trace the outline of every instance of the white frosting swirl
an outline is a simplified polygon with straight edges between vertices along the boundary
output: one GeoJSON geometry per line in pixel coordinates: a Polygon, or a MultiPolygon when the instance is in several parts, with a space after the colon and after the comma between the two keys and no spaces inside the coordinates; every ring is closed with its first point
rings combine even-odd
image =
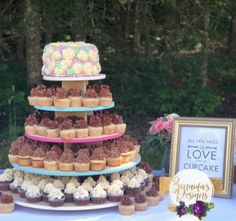
{"type": "Polygon", "coordinates": [[[75,199],[82,199],[89,198],[89,194],[88,190],[86,190],[83,186],[79,186],[76,191],[73,195],[75,199]]]}
{"type": "Polygon", "coordinates": [[[124,186],[123,182],[120,180],[115,180],[113,181],[112,181],[111,185],[116,185],[120,187],[122,189],[124,186]]]}
{"type": "Polygon", "coordinates": [[[6,173],[4,173],[0,175],[0,182],[11,182],[12,180],[12,174],[6,173]]]}
{"type": "Polygon", "coordinates": [[[91,193],[92,197],[97,198],[101,198],[102,197],[103,198],[107,196],[107,194],[105,190],[104,190],[100,184],[98,184],[97,186],[96,184],[96,188],[95,186],[91,191],[91,193]]]}
{"type": "Polygon", "coordinates": [[[93,181],[95,180],[91,177],[89,177],[85,179],[84,182],[84,183],[88,183],[87,182],[91,184],[92,187],[96,186],[96,181],[93,181]]]}
{"type": "Polygon", "coordinates": [[[128,184],[128,187],[133,188],[139,188],[140,186],[140,182],[134,177],[133,177],[128,184]]]}
{"type": "Polygon", "coordinates": [[[118,173],[113,173],[112,175],[111,173],[110,180],[112,181],[116,180],[120,180],[120,174],[118,173]]]}
{"type": "Polygon", "coordinates": [[[26,180],[22,183],[21,188],[22,190],[27,191],[27,190],[31,185],[32,187],[32,183],[30,181],[26,180]]]}
{"type": "Polygon", "coordinates": [[[55,188],[53,184],[51,183],[47,183],[43,191],[44,193],[48,194],[51,190],[55,188]]]}
{"type": "Polygon", "coordinates": [[[74,184],[76,188],[80,186],[80,183],[79,183],[77,178],[76,177],[72,177],[69,182],[74,184]]]}
{"type": "Polygon", "coordinates": [[[57,178],[60,179],[65,185],[70,182],[70,178],[68,177],[59,177],[61,178],[57,178]]]}
{"type": "Polygon", "coordinates": [[[48,182],[49,181],[45,179],[41,179],[43,180],[40,180],[37,186],[38,186],[40,190],[44,190],[48,182]]]}
{"type": "Polygon", "coordinates": [[[64,198],[64,194],[62,192],[59,188],[54,188],[52,189],[51,189],[48,195],[48,198],[52,200],[56,199],[60,199],[64,198]]]}
{"type": "Polygon", "coordinates": [[[108,189],[108,195],[115,196],[120,196],[124,194],[124,193],[118,185],[115,184],[111,185],[108,189]]]}
{"type": "Polygon", "coordinates": [[[72,194],[76,192],[76,188],[74,184],[73,183],[70,183],[66,184],[66,187],[64,191],[66,194],[72,194]]]}
{"type": "Polygon", "coordinates": [[[31,187],[30,185],[26,191],[26,196],[31,197],[36,197],[41,195],[39,187],[35,185],[31,185],[31,187]]]}
{"type": "Polygon", "coordinates": [[[65,185],[61,180],[57,179],[55,180],[54,180],[53,184],[55,188],[58,188],[62,190],[65,188],[65,185]]]}
{"type": "Polygon", "coordinates": [[[121,177],[121,181],[125,184],[123,185],[127,185],[130,181],[130,178],[128,176],[122,175],[121,177]]]}
{"type": "Polygon", "coordinates": [[[18,177],[14,179],[14,180],[10,185],[11,188],[17,188],[19,185],[20,187],[23,182],[23,178],[22,177],[18,177]]]}
{"type": "Polygon", "coordinates": [[[87,191],[91,191],[93,189],[92,185],[88,182],[85,182],[80,186],[86,189],[87,191]]]}

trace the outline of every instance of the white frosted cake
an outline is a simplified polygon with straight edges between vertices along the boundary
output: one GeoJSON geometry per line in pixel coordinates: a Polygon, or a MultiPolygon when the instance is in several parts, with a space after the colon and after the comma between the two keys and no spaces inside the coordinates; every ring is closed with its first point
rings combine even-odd
{"type": "Polygon", "coordinates": [[[95,45],[83,42],[57,42],[55,43],[51,43],[45,46],[42,58],[43,60],[42,75],[46,76],[57,77],[61,77],[92,76],[100,74],[101,69],[97,47],[95,45]]]}

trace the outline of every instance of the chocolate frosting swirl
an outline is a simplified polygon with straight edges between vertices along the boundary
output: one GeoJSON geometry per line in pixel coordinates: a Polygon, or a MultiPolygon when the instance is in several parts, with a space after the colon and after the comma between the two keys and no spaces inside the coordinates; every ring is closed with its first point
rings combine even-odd
{"type": "Polygon", "coordinates": [[[135,202],[138,203],[145,203],[146,202],[146,198],[144,194],[138,194],[135,198],[135,202]]]}
{"type": "Polygon", "coordinates": [[[67,98],[68,96],[68,91],[66,89],[59,87],[55,89],[57,90],[56,91],[55,94],[56,98],[61,99],[67,98]]]}
{"type": "Polygon", "coordinates": [[[121,205],[128,206],[128,205],[132,205],[132,201],[130,196],[128,195],[125,195],[121,196],[121,197],[120,201],[121,205]]]}
{"type": "Polygon", "coordinates": [[[94,89],[92,88],[88,88],[85,94],[85,97],[88,98],[97,98],[98,96],[98,95],[94,89]]]}
{"type": "Polygon", "coordinates": [[[81,96],[82,92],[81,94],[81,90],[73,88],[71,88],[70,90],[69,88],[68,95],[72,97],[76,97],[81,96]]]}
{"type": "Polygon", "coordinates": [[[95,115],[91,116],[89,118],[89,126],[96,127],[101,127],[102,125],[102,121],[100,117],[95,115]]]}

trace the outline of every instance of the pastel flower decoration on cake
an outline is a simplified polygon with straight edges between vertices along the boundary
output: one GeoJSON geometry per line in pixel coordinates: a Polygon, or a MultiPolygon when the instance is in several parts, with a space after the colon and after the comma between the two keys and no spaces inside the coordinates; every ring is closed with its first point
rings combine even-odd
{"type": "Polygon", "coordinates": [[[90,75],[92,74],[92,69],[93,71],[91,63],[87,62],[86,62],[83,67],[83,69],[85,73],[85,74],[90,75]]]}
{"type": "Polygon", "coordinates": [[[61,53],[58,51],[54,51],[52,54],[52,58],[56,60],[60,59],[61,57],[61,53]]]}
{"type": "Polygon", "coordinates": [[[77,74],[81,73],[83,70],[83,66],[81,64],[77,63],[76,62],[73,66],[74,72],[77,74]]]}
{"type": "Polygon", "coordinates": [[[73,50],[70,48],[66,48],[68,49],[65,49],[62,51],[63,55],[64,58],[68,60],[71,60],[74,56],[75,55],[73,50]]]}
{"type": "Polygon", "coordinates": [[[79,54],[77,55],[79,59],[83,60],[81,61],[86,61],[88,58],[88,53],[84,51],[81,50],[79,54]]]}
{"type": "Polygon", "coordinates": [[[98,61],[97,60],[97,56],[98,57],[96,53],[93,51],[89,51],[89,58],[94,62],[98,61]]]}

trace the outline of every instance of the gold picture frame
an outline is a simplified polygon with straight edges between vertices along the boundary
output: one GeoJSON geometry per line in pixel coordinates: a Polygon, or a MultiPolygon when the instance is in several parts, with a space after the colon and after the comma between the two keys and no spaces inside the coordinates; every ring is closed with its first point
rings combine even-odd
{"type": "Polygon", "coordinates": [[[186,169],[198,169],[208,174],[210,178],[211,178],[215,188],[215,196],[224,197],[231,197],[232,192],[233,174],[235,139],[235,119],[211,118],[190,118],[180,117],[175,119],[172,137],[172,142],[170,156],[170,170],[169,175],[174,176],[179,170],[186,169]]]}

